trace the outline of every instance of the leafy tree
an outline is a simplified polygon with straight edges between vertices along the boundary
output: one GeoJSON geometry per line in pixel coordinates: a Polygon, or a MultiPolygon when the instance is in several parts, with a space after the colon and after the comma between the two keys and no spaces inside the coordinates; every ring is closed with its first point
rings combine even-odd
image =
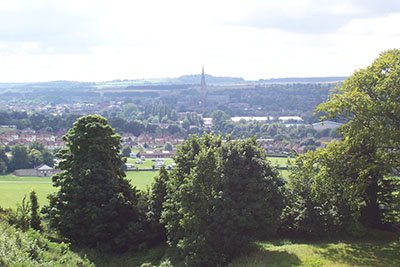
{"type": "Polygon", "coordinates": [[[8,168],[9,162],[8,156],[6,155],[5,150],[6,149],[0,148],[0,174],[5,174],[8,168]]]}
{"type": "Polygon", "coordinates": [[[263,150],[259,147],[254,139],[222,142],[219,136],[206,135],[200,138],[195,136],[191,137],[179,148],[175,160],[177,165],[173,171],[167,184],[167,194],[162,219],[166,226],[169,244],[176,246],[183,252],[186,258],[187,264],[197,266],[215,266],[224,265],[237,255],[250,241],[257,238],[273,236],[278,226],[283,200],[280,188],[281,182],[276,173],[267,162],[263,150]]]}
{"type": "Polygon", "coordinates": [[[35,149],[32,149],[29,153],[29,158],[30,166],[32,167],[36,167],[43,163],[44,160],[41,152],[35,149]]]}
{"type": "Polygon", "coordinates": [[[137,192],[124,177],[125,173],[121,170],[124,163],[119,155],[120,147],[120,136],[116,134],[104,118],[98,115],[88,115],[78,119],[73,126],[63,138],[66,143],[66,148],[59,153],[61,160],[58,167],[63,171],[53,176],[54,186],[59,187],[59,191],[49,196],[50,203],[44,210],[50,222],[50,226],[58,229],[61,234],[74,242],[90,246],[96,246],[106,250],[119,250],[138,245],[142,242],[142,216],[138,211],[136,206],[138,201],[137,192]]]}
{"type": "Polygon", "coordinates": [[[164,226],[160,222],[162,210],[162,206],[165,200],[167,193],[167,184],[169,176],[165,166],[161,166],[159,171],[159,175],[155,179],[154,183],[152,185],[148,199],[148,210],[146,214],[148,220],[150,224],[150,230],[151,234],[150,238],[153,243],[158,244],[166,241],[166,231],[164,226]]]}
{"type": "Polygon", "coordinates": [[[367,145],[368,149],[363,149],[365,153],[361,156],[368,157],[370,162],[375,162],[379,160],[380,168],[373,172],[367,177],[367,182],[364,193],[366,194],[367,204],[363,213],[363,219],[367,225],[376,226],[380,224],[378,194],[389,194],[400,189],[395,187],[386,187],[383,193],[379,185],[384,179],[385,174],[390,174],[394,170],[399,171],[400,161],[400,110],[399,102],[400,98],[400,50],[394,49],[383,53],[368,67],[357,71],[345,81],[342,87],[338,90],[338,94],[332,95],[327,102],[318,107],[318,111],[322,111],[327,113],[326,117],[337,118],[348,122],[340,130],[348,144],[353,147],[360,147],[359,144],[367,145]]]}
{"type": "Polygon", "coordinates": [[[136,120],[134,121],[130,121],[125,124],[124,130],[127,132],[131,133],[135,136],[137,137],[138,136],[145,131],[145,127],[141,121],[136,120]]]}
{"type": "Polygon", "coordinates": [[[30,150],[34,149],[39,151],[42,152],[46,149],[45,148],[43,144],[39,142],[35,141],[33,142],[29,145],[29,150],[30,150]]]}
{"type": "Polygon", "coordinates": [[[211,115],[213,124],[213,129],[218,132],[220,132],[224,131],[225,127],[225,124],[229,121],[230,117],[228,114],[221,110],[215,110],[209,115],[211,115]]]}
{"type": "Polygon", "coordinates": [[[173,146],[170,142],[166,142],[164,146],[164,150],[171,151],[173,150],[173,146]]]}
{"type": "Polygon", "coordinates": [[[363,191],[366,181],[366,176],[376,169],[376,165],[370,165],[370,171],[364,168],[367,159],[362,156],[362,152],[353,148],[342,142],[337,141],[329,144],[326,148],[312,151],[298,157],[293,165],[287,186],[288,201],[283,213],[283,228],[286,231],[304,236],[331,236],[337,233],[349,231],[352,228],[357,228],[360,216],[360,211],[365,204],[365,198],[363,191]]]}
{"type": "Polygon", "coordinates": [[[42,151],[43,163],[51,167],[55,166],[54,165],[54,156],[48,149],[44,149],[46,150],[42,151]]]}
{"type": "Polygon", "coordinates": [[[129,147],[124,147],[122,150],[122,156],[127,157],[129,157],[131,152],[131,148],[129,147]]]}
{"type": "Polygon", "coordinates": [[[30,163],[29,158],[27,147],[23,146],[24,145],[17,144],[12,148],[11,153],[12,156],[10,162],[9,167],[11,171],[18,169],[25,169],[30,167],[30,163]]]}
{"type": "Polygon", "coordinates": [[[41,220],[39,212],[39,208],[37,196],[35,191],[33,189],[30,194],[30,201],[31,205],[30,207],[31,211],[30,222],[30,227],[33,229],[37,230],[41,230],[41,220]]]}

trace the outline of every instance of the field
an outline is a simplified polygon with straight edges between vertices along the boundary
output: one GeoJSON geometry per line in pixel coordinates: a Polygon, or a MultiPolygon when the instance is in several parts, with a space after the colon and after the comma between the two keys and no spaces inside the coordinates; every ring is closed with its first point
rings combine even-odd
{"type": "MultiPolygon", "coordinates": [[[[20,203],[24,195],[28,195],[31,190],[35,190],[38,196],[40,205],[47,203],[47,195],[55,191],[57,189],[52,186],[51,178],[47,177],[19,177],[12,175],[0,176],[0,206],[6,208],[16,208],[16,203],[20,203]]],[[[158,173],[157,169],[156,171],[130,171],[126,172],[127,178],[136,188],[143,190],[152,183],[153,179],[158,173]]],[[[288,158],[269,158],[273,165],[286,166],[288,158]]],[[[141,169],[151,169],[154,163],[151,159],[147,159],[141,164],[136,165],[141,169]]],[[[287,178],[288,174],[288,170],[280,170],[283,177],[287,178]]],[[[165,164],[168,165],[173,163],[173,159],[165,159],[165,164]]],[[[128,162],[133,162],[134,164],[135,159],[128,159],[128,162]]]]}
{"type": "MultiPolygon", "coordinates": [[[[261,267],[265,266],[280,267],[298,266],[311,267],[328,266],[339,267],[362,266],[381,267],[400,266],[400,241],[393,234],[374,230],[369,230],[368,238],[352,239],[348,239],[312,242],[306,241],[281,240],[256,242],[251,248],[247,249],[243,256],[239,257],[228,266],[232,267],[261,267]]],[[[139,266],[143,263],[149,263],[157,265],[164,259],[170,258],[174,266],[184,266],[181,259],[176,256],[176,251],[166,247],[161,247],[135,252],[129,252],[115,255],[99,253],[94,251],[84,251],[90,260],[94,262],[96,266],[108,267],[109,266],[139,266]]]]}
{"type": "MultiPolygon", "coordinates": [[[[139,159],[127,158],[127,163],[130,163],[135,165],[139,170],[142,169],[152,169],[152,167],[156,162],[151,159],[147,159],[141,162],[143,163],[139,164],[135,164],[136,161],[141,160],[139,159]]],[[[171,158],[165,158],[167,159],[163,159],[165,166],[167,166],[173,163],[173,159],[171,158]]]]}
{"type": "MultiPolygon", "coordinates": [[[[15,208],[17,203],[20,203],[24,195],[28,195],[31,190],[35,190],[38,196],[39,204],[42,205],[47,203],[47,195],[57,190],[52,185],[51,177],[19,177],[12,175],[5,175],[0,177],[0,206],[6,208],[15,208]]],[[[146,188],[153,181],[153,177],[157,176],[157,171],[131,171],[126,173],[128,181],[130,179],[131,184],[142,190],[146,188]]]]}

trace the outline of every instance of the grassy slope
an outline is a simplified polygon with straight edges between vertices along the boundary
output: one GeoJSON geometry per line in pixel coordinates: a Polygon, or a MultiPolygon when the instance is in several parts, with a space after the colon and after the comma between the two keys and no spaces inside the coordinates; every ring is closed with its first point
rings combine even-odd
{"type": "MultiPolygon", "coordinates": [[[[392,237],[382,237],[388,233],[379,233],[377,237],[371,237],[367,239],[341,241],[321,242],[300,242],[298,243],[286,240],[279,240],[271,242],[257,242],[246,254],[233,261],[229,266],[232,267],[254,267],[269,266],[273,267],[300,266],[306,266],[310,267],[325,266],[343,267],[354,266],[373,266],[379,267],[400,266],[400,244],[398,238],[392,237]]],[[[139,266],[143,263],[151,263],[157,266],[163,259],[170,258],[175,266],[183,266],[182,261],[177,260],[176,252],[164,246],[138,252],[130,252],[114,255],[110,254],[106,255],[92,251],[87,254],[89,259],[94,262],[97,266],[105,267],[118,266],[122,267],[127,266],[139,266]]]]}
{"type": "Polygon", "coordinates": [[[19,266],[23,267],[44,266],[94,266],[86,259],[82,258],[77,254],[71,251],[66,244],[52,242],[38,232],[31,231],[25,232],[18,230],[4,222],[0,222],[0,266],[19,266]]]}

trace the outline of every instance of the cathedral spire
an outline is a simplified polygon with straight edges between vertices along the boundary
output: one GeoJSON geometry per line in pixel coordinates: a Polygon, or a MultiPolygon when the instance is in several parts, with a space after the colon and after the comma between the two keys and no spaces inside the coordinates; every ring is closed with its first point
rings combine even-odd
{"type": "Polygon", "coordinates": [[[202,68],[201,83],[201,88],[202,92],[204,88],[204,92],[206,88],[205,78],[204,69],[204,65],[202,68]]]}
{"type": "Polygon", "coordinates": [[[203,106],[205,105],[206,91],[206,86],[204,70],[204,66],[202,66],[202,71],[201,80],[200,89],[201,101],[201,105],[203,106]]]}

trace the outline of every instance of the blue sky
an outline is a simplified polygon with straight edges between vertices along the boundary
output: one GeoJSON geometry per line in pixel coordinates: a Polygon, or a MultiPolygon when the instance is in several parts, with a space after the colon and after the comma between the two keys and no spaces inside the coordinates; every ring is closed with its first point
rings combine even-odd
{"type": "Polygon", "coordinates": [[[238,76],[250,79],[281,77],[328,76],[351,75],[355,69],[366,67],[382,51],[392,48],[400,48],[400,1],[344,0],[331,1],[325,0],[283,0],[279,1],[243,0],[205,0],[201,1],[181,0],[149,0],[145,1],[127,0],[98,1],[90,0],[0,0],[0,82],[63,80],[98,81],[117,79],[136,79],[158,77],[174,77],[186,74],[200,73],[202,64],[208,74],[226,76],[238,76]]]}

